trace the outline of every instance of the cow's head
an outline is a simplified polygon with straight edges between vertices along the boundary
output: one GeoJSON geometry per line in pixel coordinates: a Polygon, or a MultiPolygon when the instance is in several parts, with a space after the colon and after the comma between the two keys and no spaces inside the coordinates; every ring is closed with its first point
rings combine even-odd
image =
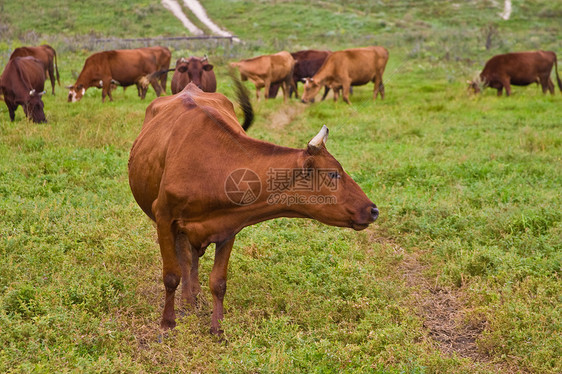
{"type": "Polygon", "coordinates": [[[304,103],[312,103],[315,101],[315,97],[321,89],[321,85],[312,78],[304,78],[304,85],[303,94],[301,100],[304,103]]]}
{"type": "Polygon", "coordinates": [[[356,230],[362,230],[377,219],[379,212],[376,206],[366,195],[359,186],[343,169],[341,165],[328,151],[325,146],[328,136],[328,128],[324,125],[319,133],[308,143],[303,159],[299,161],[302,168],[302,175],[303,179],[299,185],[294,184],[292,193],[298,196],[296,209],[305,215],[329,225],[344,227],[350,227],[356,230]],[[311,188],[301,188],[305,186],[311,188]]]}
{"type": "Polygon", "coordinates": [[[38,123],[43,123],[47,122],[44,112],[44,104],[42,101],[42,95],[45,94],[45,91],[41,92],[37,92],[34,88],[29,93],[29,99],[23,107],[25,113],[28,118],[32,119],[33,122],[38,123]]]}
{"type": "Polygon", "coordinates": [[[478,76],[473,80],[472,81],[468,80],[466,81],[467,85],[467,90],[471,91],[475,94],[481,93],[485,87],[486,86],[485,81],[478,76]]]}
{"type": "Polygon", "coordinates": [[[204,71],[211,71],[214,66],[208,63],[207,57],[201,58],[192,57],[188,60],[182,58],[177,61],[176,67],[176,71],[183,73],[187,73],[190,81],[194,83],[198,87],[203,90],[202,83],[202,76],[204,71]]]}
{"type": "Polygon", "coordinates": [[[67,86],[67,88],[69,88],[68,100],[66,101],[71,102],[76,102],[80,100],[84,95],[86,90],[83,84],[79,84],[75,86],[67,86]]]}

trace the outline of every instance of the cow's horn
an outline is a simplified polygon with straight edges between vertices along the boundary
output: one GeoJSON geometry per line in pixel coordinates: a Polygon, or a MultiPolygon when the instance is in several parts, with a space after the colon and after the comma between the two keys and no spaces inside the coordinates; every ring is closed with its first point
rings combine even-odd
{"type": "Polygon", "coordinates": [[[65,87],[65,88],[70,89],[74,88],[74,86],[72,85],[68,85],[66,86],[65,87]]]}
{"type": "Polygon", "coordinates": [[[326,143],[328,136],[329,130],[325,124],[319,132],[308,144],[309,146],[317,148],[326,143]]]}
{"type": "Polygon", "coordinates": [[[30,90],[29,95],[32,96],[35,94],[36,90],[35,89],[31,89],[33,90],[30,90]]]}
{"type": "Polygon", "coordinates": [[[208,59],[207,55],[205,54],[201,61],[202,62],[209,60],[208,59]]]}

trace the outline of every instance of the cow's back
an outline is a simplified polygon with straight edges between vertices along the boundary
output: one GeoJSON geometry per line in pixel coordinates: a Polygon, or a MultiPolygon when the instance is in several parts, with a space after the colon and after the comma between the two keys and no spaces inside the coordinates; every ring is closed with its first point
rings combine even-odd
{"type": "Polygon", "coordinates": [[[294,76],[297,80],[303,78],[312,77],[320,68],[324,63],[328,57],[332,53],[331,51],[315,50],[305,50],[292,53],[291,54],[295,61],[294,72],[294,76]]]}

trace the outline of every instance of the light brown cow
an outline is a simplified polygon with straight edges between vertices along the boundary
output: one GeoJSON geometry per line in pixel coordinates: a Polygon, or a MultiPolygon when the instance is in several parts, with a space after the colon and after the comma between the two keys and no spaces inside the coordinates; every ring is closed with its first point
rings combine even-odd
{"type": "Polygon", "coordinates": [[[346,103],[350,104],[349,97],[351,86],[357,86],[366,84],[370,82],[374,82],[373,100],[377,98],[378,94],[384,99],[384,93],[383,75],[389,56],[388,50],[383,47],[377,46],[371,46],[371,47],[348,49],[335,52],[331,54],[313,77],[305,79],[304,90],[302,100],[303,103],[314,102],[314,98],[322,87],[326,86],[334,90],[334,100],[337,101],[339,89],[343,90],[342,97],[346,103]]]}
{"type": "Polygon", "coordinates": [[[220,322],[223,318],[223,300],[226,292],[227,266],[236,235],[245,227],[263,221],[279,217],[312,218],[325,224],[362,230],[375,220],[379,213],[376,207],[324,146],[329,132],[325,126],[303,149],[286,148],[249,137],[237,120],[233,104],[220,93],[205,93],[191,82],[183,91],[175,95],[156,99],[149,105],[141,132],[133,144],[129,160],[129,182],[134,197],[144,212],[155,221],[163,264],[163,280],[166,292],[161,327],[167,329],[175,327],[174,295],[181,278],[182,302],[192,307],[201,288],[198,277],[199,258],[211,243],[216,243],[215,258],[209,281],[213,300],[211,333],[221,334],[220,322]]]}
{"type": "Polygon", "coordinates": [[[256,97],[259,102],[261,88],[265,88],[264,93],[266,100],[272,83],[282,83],[284,102],[286,102],[289,94],[289,87],[293,87],[296,92],[296,87],[292,79],[295,62],[290,53],[286,51],[282,51],[275,54],[258,56],[253,58],[231,63],[230,66],[235,67],[239,70],[243,81],[248,80],[252,81],[256,87],[256,97]]]}
{"type": "Polygon", "coordinates": [[[155,75],[161,65],[153,51],[146,48],[140,48],[138,49],[112,50],[94,53],[86,59],[84,66],[76,82],[73,86],[69,86],[68,102],[75,102],[80,100],[89,87],[97,87],[102,89],[102,103],[107,95],[113,101],[111,93],[112,83],[126,87],[135,84],[142,89],[141,98],[144,98],[142,92],[146,92],[143,86],[148,79],[159,97],[163,90],[155,75]]]}

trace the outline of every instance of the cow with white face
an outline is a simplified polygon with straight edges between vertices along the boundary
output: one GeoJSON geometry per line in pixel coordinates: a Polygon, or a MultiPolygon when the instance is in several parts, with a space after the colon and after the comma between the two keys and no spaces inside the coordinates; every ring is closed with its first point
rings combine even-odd
{"type": "Polygon", "coordinates": [[[164,90],[157,78],[162,78],[162,74],[158,75],[155,74],[162,66],[165,71],[169,67],[159,62],[155,56],[154,48],[144,48],[125,50],[114,50],[99,52],[95,53],[86,59],[84,66],[75,84],[69,87],[68,102],[77,102],[83,97],[87,89],[91,87],[102,88],[102,103],[107,95],[112,102],[111,91],[114,83],[119,85],[125,87],[132,85],[138,85],[143,78],[148,79],[159,97],[164,90]]]}

